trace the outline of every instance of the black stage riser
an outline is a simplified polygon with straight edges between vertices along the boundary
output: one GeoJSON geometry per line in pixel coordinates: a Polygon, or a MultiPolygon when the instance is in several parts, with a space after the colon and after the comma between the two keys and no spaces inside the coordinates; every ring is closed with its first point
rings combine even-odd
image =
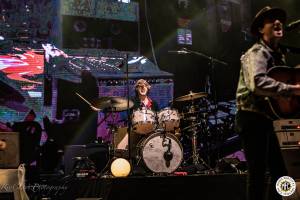
{"type": "Polygon", "coordinates": [[[67,191],[63,194],[61,199],[92,198],[101,198],[104,200],[151,200],[178,200],[191,199],[216,200],[224,199],[237,200],[245,200],[246,179],[246,175],[236,174],[224,174],[222,175],[207,175],[160,177],[139,177],[117,178],[108,178],[97,180],[73,180],[67,187],[67,191]]]}

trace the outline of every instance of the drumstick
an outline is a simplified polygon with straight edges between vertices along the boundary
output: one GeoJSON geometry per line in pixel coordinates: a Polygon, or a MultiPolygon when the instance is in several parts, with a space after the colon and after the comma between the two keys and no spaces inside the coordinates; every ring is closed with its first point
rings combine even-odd
{"type": "Polygon", "coordinates": [[[99,111],[102,110],[95,107],[87,100],[79,94],[76,92],[75,91],[76,95],[77,95],[84,101],[95,111],[99,111]]]}

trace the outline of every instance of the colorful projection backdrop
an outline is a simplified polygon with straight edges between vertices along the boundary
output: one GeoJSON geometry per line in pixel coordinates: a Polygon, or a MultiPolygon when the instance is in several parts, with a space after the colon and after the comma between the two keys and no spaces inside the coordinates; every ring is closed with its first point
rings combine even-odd
{"type": "Polygon", "coordinates": [[[43,51],[39,50],[28,50],[16,49],[15,53],[0,55],[0,121],[3,122],[22,121],[27,113],[32,109],[36,112],[37,116],[41,116],[43,108],[43,99],[44,55],[43,51]]]}

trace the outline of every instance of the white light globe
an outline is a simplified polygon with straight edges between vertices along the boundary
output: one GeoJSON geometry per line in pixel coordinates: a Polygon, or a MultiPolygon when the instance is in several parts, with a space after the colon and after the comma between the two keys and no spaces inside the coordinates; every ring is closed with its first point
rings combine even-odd
{"type": "Polygon", "coordinates": [[[112,162],[111,167],[111,172],[113,176],[118,177],[124,177],[128,176],[131,170],[131,168],[130,164],[126,159],[122,158],[118,158],[112,162]]]}

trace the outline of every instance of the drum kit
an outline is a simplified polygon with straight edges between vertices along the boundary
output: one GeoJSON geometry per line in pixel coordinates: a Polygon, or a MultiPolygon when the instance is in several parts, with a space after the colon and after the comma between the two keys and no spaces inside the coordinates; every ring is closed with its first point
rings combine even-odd
{"type": "MultiPolygon", "coordinates": [[[[195,100],[201,99],[207,97],[207,93],[201,92],[195,93],[191,91],[189,94],[174,99],[174,101],[179,102],[189,103],[187,112],[182,113],[180,114],[177,109],[170,107],[164,108],[157,112],[145,108],[141,108],[136,110],[132,110],[134,103],[130,100],[123,97],[102,97],[90,102],[88,101],[78,94],[77,95],[89,104],[92,110],[111,113],[126,111],[127,110],[130,117],[130,121],[127,130],[130,134],[127,133],[125,144],[127,151],[135,150],[135,163],[143,162],[144,166],[153,173],[161,174],[162,173],[172,173],[180,168],[183,162],[186,161],[184,157],[184,148],[180,140],[180,132],[190,132],[191,134],[192,156],[187,160],[191,159],[194,166],[204,166],[205,169],[211,169],[209,165],[199,156],[198,149],[197,138],[199,133],[198,128],[200,127],[206,126],[206,120],[199,120],[199,113],[201,113],[195,104],[195,100]],[[135,144],[131,144],[130,141],[131,135],[138,135],[141,139],[135,144]],[[188,125],[181,129],[181,125],[184,120],[188,121],[188,125]],[[129,145],[133,145],[129,149],[129,145]]],[[[118,126],[113,124],[111,133],[114,135],[118,133],[118,126]]],[[[112,144],[112,148],[118,148],[118,145],[112,144]]]]}

